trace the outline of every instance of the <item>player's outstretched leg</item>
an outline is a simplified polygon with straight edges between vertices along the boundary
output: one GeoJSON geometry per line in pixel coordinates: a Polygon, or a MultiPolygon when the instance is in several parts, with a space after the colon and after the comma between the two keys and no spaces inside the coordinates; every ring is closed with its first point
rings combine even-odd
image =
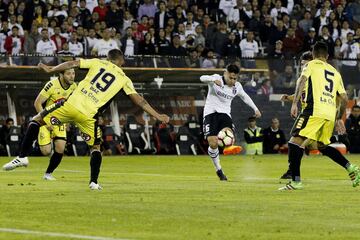
{"type": "MultiPolygon", "coordinates": [[[[300,174],[300,169],[301,161],[304,151],[304,150],[299,143],[295,140],[290,142],[289,141],[288,147],[289,145],[289,150],[288,154],[290,166],[290,169],[292,173],[292,181],[284,186],[284,187],[279,188],[279,190],[299,190],[303,188],[301,181],[300,174]]],[[[301,140],[302,139],[298,140],[301,141],[301,140]]]]}
{"type": "Polygon", "coordinates": [[[91,190],[100,190],[102,189],[101,185],[98,184],[98,177],[100,172],[100,168],[102,160],[101,152],[100,151],[100,146],[98,146],[99,149],[95,148],[92,149],[90,162],[91,172],[90,184],[89,186],[91,190]]]}
{"type": "Polygon", "coordinates": [[[49,164],[45,173],[43,177],[44,180],[48,180],[52,181],[57,179],[51,174],[54,172],[54,171],[59,165],[62,159],[66,144],[66,141],[62,139],[55,139],[54,143],[55,147],[54,151],[50,159],[49,164]]]}
{"type": "Polygon", "coordinates": [[[21,145],[20,147],[19,156],[4,165],[3,164],[3,169],[7,171],[12,170],[18,167],[27,167],[29,163],[27,156],[30,152],[31,151],[33,142],[35,141],[38,135],[41,124],[38,122],[34,120],[32,120],[29,124],[25,135],[21,145]]]}
{"type": "Polygon", "coordinates": [[[216,169],[216,173],[220,180],[223,181],[227,181],[227,178],[223,172],[220,163],[219,151],[217,143],[217,137],[215,136],[211,136],[209,137],[208,138],[209,147],[208,149],[208,153],[213,162],[214,165],[216,169]]]}
{"type": "Polygon", "coordinates": [[[360,172],[359,167],[355,165],[350,163],[336,148],[329,146],[322,146],[318,148],[322,154],[329,157],[331,159],[347,170],[350,178],[352,182],[353,187],[355,187],[359,186],[360,182],[360,172]]]}

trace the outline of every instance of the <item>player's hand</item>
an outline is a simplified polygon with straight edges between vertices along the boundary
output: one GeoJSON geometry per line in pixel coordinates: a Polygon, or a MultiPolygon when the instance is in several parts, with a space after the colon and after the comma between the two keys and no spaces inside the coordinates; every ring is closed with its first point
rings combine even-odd
{"type": "Polygon", "coordinates": [[[260,111],[258,110],[255,111],[255,116],[256,118],[260,118],[262,115],[260,111]]]}
{"type": "Polygon", "coordinates": [[[222,87],[223,85],[222,81],[218,80],[215,80],[214,83],[219,86],[222,87]]]}
{"type": "Polygon", "coordinates": [[[346,128],[342,119],[340,119],[336,121],[336,125],[335,128],[339,135],[344,135],[346,132],[346,128]]]}
{"type": "Polygon", "coordinates": [[[55,126],[50,125],[46,125],[46,127],[49,131],[53,131],[54,127],[55,126]]]}
{"type": "Polygon", "coordinates": [[[168,123],[170,119],[169,116],[168,116],[165,114],[160,114],[158,118],[157,119],[163,123],[168,123]]]}
{"type": "Polygon", "coordinates": [[[285,94],[283,95],[282,95],[280,100],[283,101],[289,101],[289,97],[288,99],[289,95],[285,94]]]}
{"type": "Polygon", "coordinates": [[[39,69],[44,71],[48,73],[51,73],[51,68],[48,66],[42,63],[39,63],[38,66],[39,69]]]}
{"type": "Polygon", "coordinates": [[[296,118],[298,114],[298,106],[295,104],[293,104],[291,108],[291,116],[294,118],[296,118]]]}

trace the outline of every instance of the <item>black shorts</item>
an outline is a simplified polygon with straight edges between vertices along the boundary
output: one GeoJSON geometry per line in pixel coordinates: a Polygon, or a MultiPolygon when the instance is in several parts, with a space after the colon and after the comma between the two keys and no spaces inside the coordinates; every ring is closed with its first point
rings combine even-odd
{"type": "Polygon", "coordinates": [[[295,121],[295,122],[291,130],[291,136],[295,136],[293,137],[299,136],[299,132],[306,127],[309,119],[309,116],[302,114],[300,114],[295,121]]]}
{"type": "Polygon", "coordinates": [[[203,120],[203,130],[205,139],[210,136],[217,136],[220,131],[224,128],[229,128],[233,130],[234,132],[234,126],[232,120],[227,114],[223,113],[211,113],[213,114],[206,115],[203,120]]]}

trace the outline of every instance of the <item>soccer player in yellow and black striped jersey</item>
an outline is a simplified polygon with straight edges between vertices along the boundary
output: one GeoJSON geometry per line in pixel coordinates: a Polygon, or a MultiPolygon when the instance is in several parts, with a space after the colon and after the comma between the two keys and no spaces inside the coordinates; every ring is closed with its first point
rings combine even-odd
{"type": "Polygon", "coordinates": [[[90,161],[91,171],[90,188],[94,190],[100,190],[101,186],[97,182],[102,159],[100,149],[100,132],[97,126],[97,115],[109,105],[111,101],[119,91],[123,90],[131,100],[145,111],[160,121],[165,123],[169,123],[169,117],[164,114],[160,114],[150,106],[146,100],[137,93],[133,86],[132,82],[125,74],[121,68],[124,62],[124,57],[122,52],[117,49],[109,50],[107,60],[94,59],[84,60],[84,59],[66,62],[52,68],[40,63],[38,67],[48,73],[59,72],[69,69],[78,67],[88,69],[87,75],[80,83],[68,100],[63,103],[54,104],[46,108],[42,112],[35,116],[32,122],[30,123],[21,146],[19,156],[3,166],[4,170],[11,170],[19,167],[28,165],[28,161],[27,156],[31,148],[32,144],[38,133],[39,127],[46,124],[51,125],[58,125],[70,122],[74,122],[81,132],[83,138],[91,148],[91,157],[90,161]]]}
{"type": "Polygon", "coordinates": [[[291,190],[302,189],[302,185],[300,175],[300,164],[306,144],[317,143],[317,147],[324,155],[328,156],[347,170],[352,181],[354,187],[358,186],[360,182],[360,172],[358,167],[352,164],[336,149],[328,145],[336,123],[336,130],[341,134],[345,133],[345,127],[341,118],[346,108],[347,96],[340,73],[333,67],[327,63],[328,51],[327,44],[322,42],[317,42],[314,46],[312,53],[314,60],[310,61],[303,69],[300,78],[298,79],[291,111],[292,117],[297,117],[297,119],[292,130],[292,136],[289,142],[289,161],[292,174],[292,182],[278,190],[291,190]],[[305,96],[301,114],[298,116],[298,103],[304,90],[305,90],[305,96]],[[338,112],[336,104],[337,98],[340,102],[340,108],[338,112]]]}
{"type": "MultiPolygon", "coordinates": [[[[52,148],[52,139],[54,146],[53,153],[51,156],[49,164],[44,176],[43,179],[48,180],[56,180],[52,175],[52,173],[57,167],[61,162],[65,147],[66,143],[66,128],[65,124],[56,126],[51,125],[41,126],[38,136],[38,141],[42,154],[47,156],[51,154],[52,148]]],[[[66,100],[75,89],[77,85],[74,83],[75,75],[75,69],[68,69],[63,72],[59,73],[58,77],[47,82],[43,88],[38,95],[34,103],[35,108],[38,113],[44,110],[44,107],[47,107],[55,103],[66,100]]]]}

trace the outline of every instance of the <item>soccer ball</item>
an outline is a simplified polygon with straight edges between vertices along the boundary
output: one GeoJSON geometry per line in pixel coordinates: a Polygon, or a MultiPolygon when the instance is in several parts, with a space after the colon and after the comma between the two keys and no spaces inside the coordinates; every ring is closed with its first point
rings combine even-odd
{"type": "Polygon", "coordinates": [[[233,145],[235,140],[234,136],[231,130],[227,129],[220,131],[217,136],[218,140],[218,146],[223,147],[227,147],[233,145]]]}

